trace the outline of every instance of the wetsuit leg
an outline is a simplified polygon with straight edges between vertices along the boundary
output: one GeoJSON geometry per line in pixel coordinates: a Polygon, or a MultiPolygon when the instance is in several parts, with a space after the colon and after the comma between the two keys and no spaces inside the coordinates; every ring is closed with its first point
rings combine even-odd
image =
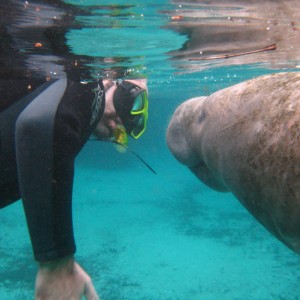
{"type": "MultiPolygon", "coordinates": [[[[29,94],[27,96],[23,95],[20,100],[11,98],[8,107],[0,113],[0,208],[4,207],[19,199],[20,199],[19,185],[18,181],[16,161],[15,144],[15,125],[17,119],[22,112],[36,97],[50,86],[54,81],[46,82],[42,84],[29,94]]],[[[15,80],[13,84],[6,86],[10,91],[15,86],[22,85],[23,81],[15,80]]],[[[0,86],[4,87],[6,80],[1,80],[0,86]]],[[[1,94],[1,101],[4,100],[4,103],[9,103],[4,99],[3,99],[1,94]]],[[[35,82],[35,86],[39,83],[35,82]]],[[[0,107],[2,107],[2,101],[0,107]]]]}

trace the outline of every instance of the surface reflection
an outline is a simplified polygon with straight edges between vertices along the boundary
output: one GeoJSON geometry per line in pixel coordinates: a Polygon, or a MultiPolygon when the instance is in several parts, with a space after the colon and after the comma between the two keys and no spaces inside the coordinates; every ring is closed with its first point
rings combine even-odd
{"type": "Polygon", "coordinates": [[[298,13],[300,9],[300,2],[296,0],[277,1],[239,0],[181,1],[177,0],[167,1],[151,1],[151,4],[139,1],[132,1],[126,5],[119,0],[114,1],[78,0],[29,1],[13,0],[0,2],[0,32],[1,36],[0,51],[0,78],[47,77],[60,77],[65,72],[78,70],[78,76],[84,79],[100,76],[114,78],[120,77],[169,76],[178,73],[192,72],[215,67],[234,65],[250,65],[269,68],[294,68],[299,66],[300,56],[300,23],[298,13]]]}
{"type": "Polygon", "coordinates": [[[292,68],[298,66],[300,57],[299,47],[300,43],[300,24],[299,20],[300,2],[296,0],[278,1],[270,0],[264,1],[254,0],[250,1],[246,0],[201,1],[197,0],[183,1],[174,0],[171,2],[177,6],[174,11],[164,12],[170,14],[170,20],[168,28],[180,34],[186,35],[188,39],[180,50],[169,52],[179,69],[184,68],[194,70],[215,66],[246,64],[253,64],[258,63],[270,68],[292,68]]]}

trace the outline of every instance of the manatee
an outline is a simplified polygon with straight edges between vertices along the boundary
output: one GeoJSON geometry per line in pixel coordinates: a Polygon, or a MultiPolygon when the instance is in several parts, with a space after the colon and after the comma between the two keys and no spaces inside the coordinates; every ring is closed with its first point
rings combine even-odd
{"type": "Polygon", "coordinates": [[[174,113],[167,129],[167,143],[170,150],[177,160],[188,167],[201,181],[211,188],[220,192],[231,192],[256,219],[281,241],[295,252],[300,253],[300,73],[295,72],[266,75],[258,77],[227,88],[214,93],[210,96],[193,98],[186,101],[179,106],[174,113]]]}

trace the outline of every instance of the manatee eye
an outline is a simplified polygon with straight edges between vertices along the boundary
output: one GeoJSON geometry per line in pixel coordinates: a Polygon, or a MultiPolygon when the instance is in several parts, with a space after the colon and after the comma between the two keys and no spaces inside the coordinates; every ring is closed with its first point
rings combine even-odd
{"type": "Polygon", "coordinates": [[[198,118],[198,123],[202,123],[204,121],[205,117],[205,112],[202,110],[198,118]]]}

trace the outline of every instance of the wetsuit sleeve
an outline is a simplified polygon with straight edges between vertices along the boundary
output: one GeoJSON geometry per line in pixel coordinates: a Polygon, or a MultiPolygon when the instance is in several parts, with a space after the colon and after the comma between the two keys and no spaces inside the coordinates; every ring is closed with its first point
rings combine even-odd
{"type": "Polygon", "coordinates": [[[72,221],[72,193],[74,169],[74,160],[99,120],[104,108],[104,101],[103,90],[98,84],[93,87],[64,79],[56,81],[34,99],[31,103],[21,114],[16,123],[16,149],[18,176],[21,194],[35,257],[37,261],[46,261],[70,255],[75,252],[75,246],[72,221]]]}

